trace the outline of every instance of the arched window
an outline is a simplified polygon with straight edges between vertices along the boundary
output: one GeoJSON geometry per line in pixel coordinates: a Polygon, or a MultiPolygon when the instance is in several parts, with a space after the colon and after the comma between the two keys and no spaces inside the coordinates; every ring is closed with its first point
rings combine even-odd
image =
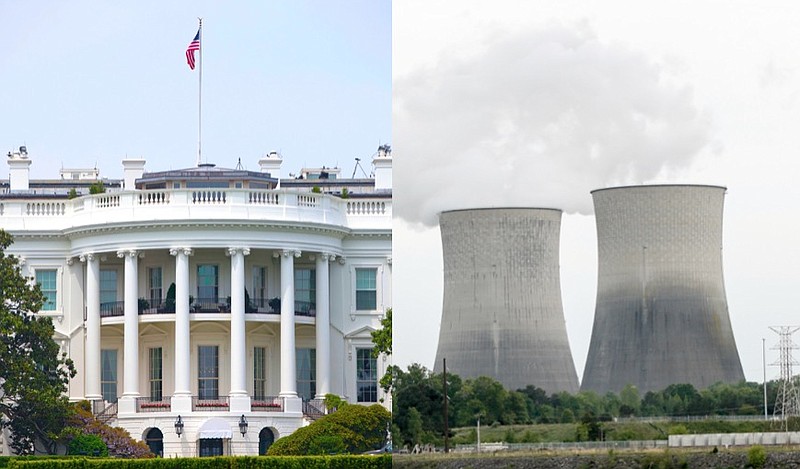
{"type": "Polygon", "coordinates": [[[145,439],[147,444],[149,448],[152,453],[159,457],[163,457],[163,433],[157,428],[151,428],[146,434],[145,439]]]}
{"type": "Polygon", "coordinates": [[[267,451],[274,441],[275,439],[275,434],[270,428],[266,427],[260,431],[259,436],[259,455],[266,455],[267,451]]]}

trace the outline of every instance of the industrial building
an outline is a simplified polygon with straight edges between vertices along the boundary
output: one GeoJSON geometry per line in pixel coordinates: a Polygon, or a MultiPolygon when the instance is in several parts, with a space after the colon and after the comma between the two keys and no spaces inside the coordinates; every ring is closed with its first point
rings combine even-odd
{"type": "Polygon", "coordinates": [[[534,384],[550,393],[563,391],[578,392],[578,381],[568,341],[562,305],[559,268],[559,241],[562,211],[554,209],[528,208],[498,208],[448,211],[440,214],[444,269],[444,293],[441,327],[434,371],[442,372],[442,359],[447,358],[447,370],[466,378],[489,376],[499,381],[508,389],[517,389],[534,384]]]}
{"type": "MultiPolygon", "coordinates": [[[[123,179],[100,178],[100,170],[62,170],[59,179],[33,180],[28,176],[32,160],[24,147],[8,155],[10,179],[0,182],[0,227],[15,236],[9,251],[20,258],[22,273],[40,285],[46,299],[40,314],[53,318],[56,342],[75,363],[78,374],[69,384],[70,400],[90,400],[97,415],[110,424],[124,428],[162,457],[228,454],[263,454],[272,442],[309,423],[325,409],[320,399],[330,392],[358,404],[391,403],[377,382],[391,363],[387,356],[373,357],[371,335],[392,303],[392,160],[390,147],[381,145],[372,160],[372,174],[363,178],[339,178],[337,168],[302,171],[302,178],[281,178],[282,157],[273,152],[258,161],[259,170],[228,169],[205,163],[189,169],[147,172],[145,159],[122,160],[123,179]]],[[[0,436],[0,451],[8,455],[7,434],[0,436]]]]}
{"type": "Polygon", "coordinates": [[[735,383],[744,379],[743,373],[730,322],[723,279],[722,253],[723,203],[726,187],[700,185],[649,185],[600,189],[592,192],[596,217],[599,268],[595,319],[581,389],[601,392],[618,392],[628,384],[635,385],[641,393],[662,389],[674,383],[689,383],[700,389],[717,382],[735,383]]]}

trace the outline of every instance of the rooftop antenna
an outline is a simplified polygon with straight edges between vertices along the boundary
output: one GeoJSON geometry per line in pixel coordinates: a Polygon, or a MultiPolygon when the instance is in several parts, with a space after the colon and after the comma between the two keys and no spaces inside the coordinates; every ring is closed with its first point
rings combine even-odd
{"type": "Polygon", "coordinates": [[[360,167],[362,174],[367,178],[369,177],[363,168],[360,163],[361,159],[357,157],[355,159],[356,163],[352,174],[351,179],[354,179],[357,171],[360,167]]]}
{"type": "Polygon", "coordinates": [[[243,170],[243,167],[241,162],[241,158],[239,156],[237,165],[235,169],[238,170],[243,170]]]}

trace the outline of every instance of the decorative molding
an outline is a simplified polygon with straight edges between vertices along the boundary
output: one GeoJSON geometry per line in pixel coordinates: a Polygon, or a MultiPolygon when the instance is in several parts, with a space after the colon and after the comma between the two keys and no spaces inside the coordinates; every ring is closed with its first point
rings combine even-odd
{"type": "Polygon", "coordinates": [[[345,265],[346,261],[346,257],[342,256],[340,256],[335,260],[341,265],[345,265]]]}
{"type": "Polygon", "coordinates": [[[91,262],[95,261],[96,257],[94,253],[86,253],[79,256],[80,263],[81,262],[91,262]]]}
{"type": "Polygon", "coordinates": [[[66,256],[65,261],[68,266],[72,266],[74,262],[74,257],[67,257],[66,256]]]}
{"type": "Polygon", "coordinates": [[[120,250],[116,253],[118,258],[123,258],[127,256],[133,258],[137,258],[140,252],[134,249],[129,249],[131,250],[120,250]]]}
{"type": "Polygon", "coordinates": [[[226,249],[225,254],[228,257],[235,255],[238,252],[240,252],[244,255],[242,256],[246,256],[250,255],[250,248],[244,247],[230,247],[226,249]]]}
{"type": "Polygon", "coordinates": [[[391,266],[392,264],[392,256],[387,256],[386,259],[387,264],[391,266]]]}
{"type": "Polygon", "coordinates": [[[176,256],[180,253],[182,253],[187,256],[192,256],[193,254],[193,250],[192,248],[188,248],[182,247],[184,248],[170,248],[169,252],[171,256],[176,256]]]}
{"type": "Polygon", "coordinates": [[[296,258],[300,258],[302,254],[302,251],[295,249],[282,249],[281,254],[285,257],[287,257],[292,256],[296,258]]]}

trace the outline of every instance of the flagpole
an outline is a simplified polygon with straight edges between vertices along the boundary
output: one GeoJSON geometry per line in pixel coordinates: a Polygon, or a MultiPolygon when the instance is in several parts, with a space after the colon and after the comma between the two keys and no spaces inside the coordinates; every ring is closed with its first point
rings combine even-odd
{"type": "Polygon", "coordinates": [[[202,62],[203,49],[204,47],[202,37],[202,18],[198,18],[199,22],[199,35],[200,39],[199,56],[199,81],[198,112],[198,149],[197,166],[199,167],[201,163],[202,143],[202,62]]]}

